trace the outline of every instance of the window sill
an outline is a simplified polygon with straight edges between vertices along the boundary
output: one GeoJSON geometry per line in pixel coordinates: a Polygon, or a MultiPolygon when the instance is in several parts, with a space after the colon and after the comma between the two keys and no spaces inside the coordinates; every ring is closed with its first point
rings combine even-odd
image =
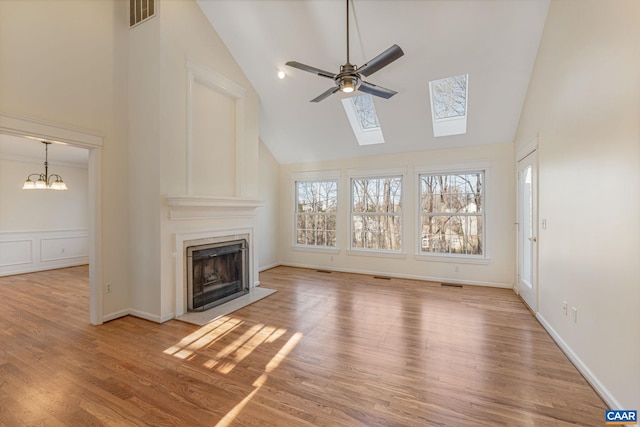
{"type": "Polygon", "coordinates": [[[491,263],[491,258],[484,258],[459,255],[433,254],[425,255],[427,254],[416,254],[415,259],[419,261],[444,262],[450,263],[465,264],[487,265],[491,263]]]}
{"type": "Polygon", "coordinates": [[[308,252],[318,253],[333,254],[340,254],[340,248],[329,247],[323,246],[312,246],[292,245],[291,248],[293,251],[308,252]]]}
{"type": "Polygon", "coordinates": [[[406,253],[398,252],[379,251],[371,250],[366,250],[350,249],[346,251],[347,255],[352,256],[358,256],[377,257],[386,258],[405,259],[407,255],[406,253]]]}

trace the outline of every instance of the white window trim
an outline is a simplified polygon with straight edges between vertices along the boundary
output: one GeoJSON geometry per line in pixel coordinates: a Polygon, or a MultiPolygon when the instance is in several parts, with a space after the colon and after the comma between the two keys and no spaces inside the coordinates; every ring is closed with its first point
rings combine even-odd
{"type": "Polygon", "coordinates": [[[291,174],[290,178],[293,197],[293,211],[291,215],[292,220],[291,249],[295,251],[334,254],[338,254],[340,250],[339,244],[340,222],[339,218],[340,214],[340,186],[341,170],[320,170],[318,171],[311,171],[295,172],[291,174]],[[336,227],[336,246],[325,246],[303,245],[297,243],[297,210],[295,206],[297,205],[297,182],[316,182],[318,181],[336,181],[337,185],[337,193],[336,227]]]}
{"type": "Polygon", "coordinates": [[[295,182],[300,181],[332,180],[339,180],[341,176],[341,171],[336,169],[337,170],[319,170],[311,171],[293,172],[291,175],[291,181],[295,186],[295,182]]]}
{"type": "MultiPolygon", "coordinates": [[[[341,250],[337,247],[323,246],[319,246],[303,245],[294,243],[291,248],[293,251],[306,252],[323,253],[328,254],[335,255],[339,254],[341,250]]],[[[336,237],[336,244],[338,240],[336,237]]]]}
{"type": "Polygon", "coordinates": [[[487,160],[474,161],[444,164],[419,166],[414,169],[416,190],[417,195],[416,204],[415,253],[414,258],[417,260],[461,263],[474,264],[489,264],[491,260],[490,243],[490,228],[488,224],[488,213],[487,208],[490,197],[491,187],[486,184],[490,182],[491,170],[491,162],[487,160]],[[421,252],[422,228],[421,194],[420,175],[427,174],[450,174],[476,172],[479,171],[484,171],[483,194],[483,202],[484,206],[483,217],[483,255],[477,255],[457,254],[427,253],[421,252]]]}
{"type": "Polygon", "coordinates": [[[346,254],[350,256],[361,256],[372,257],[387,258],[404,259],[407,257],[407,253],[404,250],[400,252],[397,251],[381,250],[362,248],[351,248],[346,250],[346,254]]]}
{"type": "Polygon", "coordinates": [[[402,175],[404,180],[407,174],[407,167],[402,167],[400,168],[374,169],[347,169],[346,174],[350,182],[352,178],[383,178],[402,175]]]}
{"type": "Polygon", "coordinates": [[[406,250],[406,243],[407,233],[405,205],[405,190],[407,179],[407,167],[400,168],[378,169],[348,169],[347,174],[349,189],[349,217],[348,215],[349,231],[346,254],[351,255],[393,258],[405,258],[407,253],[406,250]],[[390,177],[400,177],[402,183],[401,206],[403,207],[399,215],[401,220],[402,227],[401,234],[402,242],[400,251],[395,251],[352,247],[353,225],[353,179],[368,178],[374,179],[379,178],[387,178],[390,177]]]}

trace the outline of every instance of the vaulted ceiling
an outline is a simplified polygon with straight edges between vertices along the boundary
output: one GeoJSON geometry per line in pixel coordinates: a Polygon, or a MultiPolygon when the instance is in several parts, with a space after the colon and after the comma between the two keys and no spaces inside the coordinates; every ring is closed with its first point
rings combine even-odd
{"type": "Polygon", "coordinates": [[[347,94],[338,93],[319,103],[308,102],[332,86],[333,81],[284,65],[293,60],[335,73],[346,60],[346,0],[197,0],[201,8],[259,94],[260,100],[260,137],[280,163],[307,162],[372,155],[497,143],[509,143],[513,141],[546,18],[549,0],[353,0],[350,5],[350,62],[360,66],[394,44],[399,44],[405,55],[365,80],[399,92],[390,99],[375,98],[375,105],[385,139],[385,144],[359,146],[339,100],[347,94]],[[428,81],[468,73],[468,122],[466,135],[433,138],[428,81]],[[285,71],[286,77],[281,80],[276,76],[279,70],[285,71]]]}

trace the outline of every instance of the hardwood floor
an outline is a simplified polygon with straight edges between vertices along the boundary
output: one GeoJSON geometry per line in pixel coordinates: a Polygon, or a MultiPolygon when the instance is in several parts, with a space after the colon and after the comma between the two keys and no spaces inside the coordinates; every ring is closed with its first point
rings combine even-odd
{"type": "Polygon", "coordinates": [[[259,274],[263,286],[280,292],[203,327],[172,320],[161,325],[133,317],[124,317],[96,327],[88,323],[88,275],[86,266],[0,278],[0,425],[13,426],[167,425],[186,426],[529,426],[603,426],[605,405],[511,290],[472,287],[444,287],[434,283],[398,279],[384,280],[369,276],[280,267],[259,274]]]}

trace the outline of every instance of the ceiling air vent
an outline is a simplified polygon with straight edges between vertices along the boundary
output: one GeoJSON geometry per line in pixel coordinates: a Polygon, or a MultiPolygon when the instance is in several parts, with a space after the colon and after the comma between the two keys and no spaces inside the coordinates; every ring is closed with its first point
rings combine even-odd
{"type": "Polygon", "coordinates": [[[155,0],[130,0],[130,28],[154,16],[155,14],[155,0]]]}

